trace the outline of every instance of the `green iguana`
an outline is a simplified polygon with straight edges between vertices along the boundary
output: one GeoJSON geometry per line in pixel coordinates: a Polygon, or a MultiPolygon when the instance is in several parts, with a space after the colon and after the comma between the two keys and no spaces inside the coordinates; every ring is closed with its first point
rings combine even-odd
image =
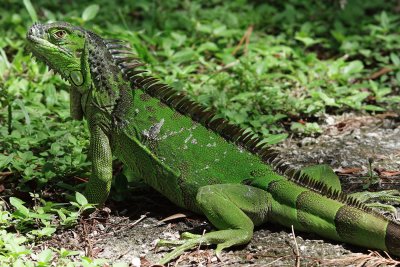
{"type": "Polygon", "coordinates": [[[280,224],[300,231],[313,232],[323,237],[373,249],[380,249],[400,257],[400,223],[385,217],[356,198],[343,194],[338,178],[330,168],[324,165],[308,167],[302,170],[296,170],[288,165],[258,137],[218,116],[212,111],[191,100],[183,93],[175,90],[146,73],[140,68],[143,64],[130,50],[129,45],[125,41],[104,39],[92,32],[63,22],[46,24],[34,24],[27,34],[30,49],[35,56],[57,72],[71,84],[71,114],[76,119],[87,118],[90,134],[90,156],[92,163],[92,172],[85,193],[90,203],[103,204],[109,194],[112,177],[112,155],[116,156],[139,177],[174,203],[179,206],[204,215],[218,230],[201,235],[186,234],[186,240],[171,242],[180,245],[162,259],[160,263],[166,263],[188,250],[202,244],[215,244],[217,257],[224,248],[247,243],[251,240],[254,227],[268,221],[280,224]]]}

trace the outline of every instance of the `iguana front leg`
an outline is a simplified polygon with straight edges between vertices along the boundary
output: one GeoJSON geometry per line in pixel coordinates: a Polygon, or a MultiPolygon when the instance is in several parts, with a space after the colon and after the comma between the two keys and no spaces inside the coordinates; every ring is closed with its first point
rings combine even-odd
{"type": "Polygon", "coordinates": [[[89,203],[100,204],[104,203],[108,196],[111,187],[112,177],[112,153],[108,136],[107,136],[99,125],[93,125],[91,126],[89,121],[90,133],[90,152],[92,164],[92,170],[90,179],[86,187],[85,194],[89,202],[89,203]]]}
{"type": "MultiPolygon", "coordinates": [[[[201,187],[197,193],[196,202],[203,213],[208,219],[218,230],[203,235],[183,234],[183,237],[190,239],[177,242],[182,244],[160,260],[160,264],[164,264],[184,253],[185,251],[200,245],[209,245],[213,244],[217,245],[216,252],[217,256],[220,257],[221,251],[226,248],[247,243],[251,240],[253,233],[254,225],[258,225],[266,220],[271,200],[271,195],[264,190],[250,186],[237,184],[219,184],[201,187]]],[[[168,244],[171,242],[165,241],[160,241],[159,245],[168,244]]]]}

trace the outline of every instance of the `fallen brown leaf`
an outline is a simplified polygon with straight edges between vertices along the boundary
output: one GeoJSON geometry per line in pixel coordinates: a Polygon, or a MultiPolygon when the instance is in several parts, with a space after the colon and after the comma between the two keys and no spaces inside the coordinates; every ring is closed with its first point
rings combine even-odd
{"type": "Polygon", "coordinates": [[[355,167],[351,168],[345,168],[340,167],[334,171],[339,174],[346,175],[358,173],[362,171],[362,168],[355,167]]]}
{"type": "Polygon", "coordinates": [[[373,169],[381,176],[391,177],[393,176],[400,175],[400,171],[399,170],[395,171],[388,170],[378,169],[373,169]]]}

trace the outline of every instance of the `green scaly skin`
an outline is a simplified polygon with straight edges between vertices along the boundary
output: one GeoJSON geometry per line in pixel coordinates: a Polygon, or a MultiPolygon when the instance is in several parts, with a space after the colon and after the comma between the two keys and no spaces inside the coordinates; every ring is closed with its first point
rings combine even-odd
{"type": "Polygon", "coordinates": [[[116,40],[106,40],[87,30],[62,22],[47,24],[35,24],[28,30],[27,37],[29,46],[34,55],[56,71],[71,84],[71,114],[76,119],[86,118],[90,131],[90,149],[92,164],[92,174],[85,193],[91,203],[103,204],[109,194],[112,177],[112,155],[116,156],[140,178],[164,195],[176,205],[205,215],[218,230],[201,236],[186,234],[187,240],[169,243],[181,245],[161,259],[161,264],[170,261],[185,251],[201,244],[217,244],[216,252],[219,257],[221,250],[233,246],[248,243],[252,237],[254,226],[270,221],[301,231],[312,232],[324,237],[373,249],[380,249],[400,257],[400,225],[374,211],[358,200],[342,193],[339,180],[329,167],[323,165],[310,167],[301,171],[296,171],[284,164],[274,151],[265,146],[260,139],[223,119],[217,118],[213,112],[209,111],[140,70],[141,62],[132,55],[126,43],[116,40]]]}

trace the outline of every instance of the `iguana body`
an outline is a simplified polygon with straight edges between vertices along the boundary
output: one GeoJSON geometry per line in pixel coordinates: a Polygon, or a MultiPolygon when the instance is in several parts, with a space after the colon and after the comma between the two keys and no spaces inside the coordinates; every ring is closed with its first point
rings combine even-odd
{"type": "Polygon", "coordinates": [[[199,244],[217,244],[217,256],[222,249],[249,242],[252,237],[254,226],[269,221],[278,223],[298,230],[316,233],[324,237],[374,249],[382,249],[400,257],[400,224],[374,212],[359,201],[342,193],[338,179],[330,169],[324,166],[307,168],[301,172],[289,168],[278,159],[276,153],[262,144],[260,139],[223,119],[218,118],[212,113],[156,79],[144,74],[137,68],[143,64],[132,56],[126,43],[116,40],[105,40],[93,33],[66,23],[59,22],[45,25],[37,24],[32,26],[27,35],[32,52],[71,83],[71,112],[74,118],[81,119],[83,114],[88,121],[90,132],[92,175],[86,189],[86,195],[91,203],[103,203],[108,196],[112,178],[112,155],[116,156],[138,176],[177,205],[205,215],[218,230],[201,236],[193,236],[161,261],[166,262],[199,244]]]}

